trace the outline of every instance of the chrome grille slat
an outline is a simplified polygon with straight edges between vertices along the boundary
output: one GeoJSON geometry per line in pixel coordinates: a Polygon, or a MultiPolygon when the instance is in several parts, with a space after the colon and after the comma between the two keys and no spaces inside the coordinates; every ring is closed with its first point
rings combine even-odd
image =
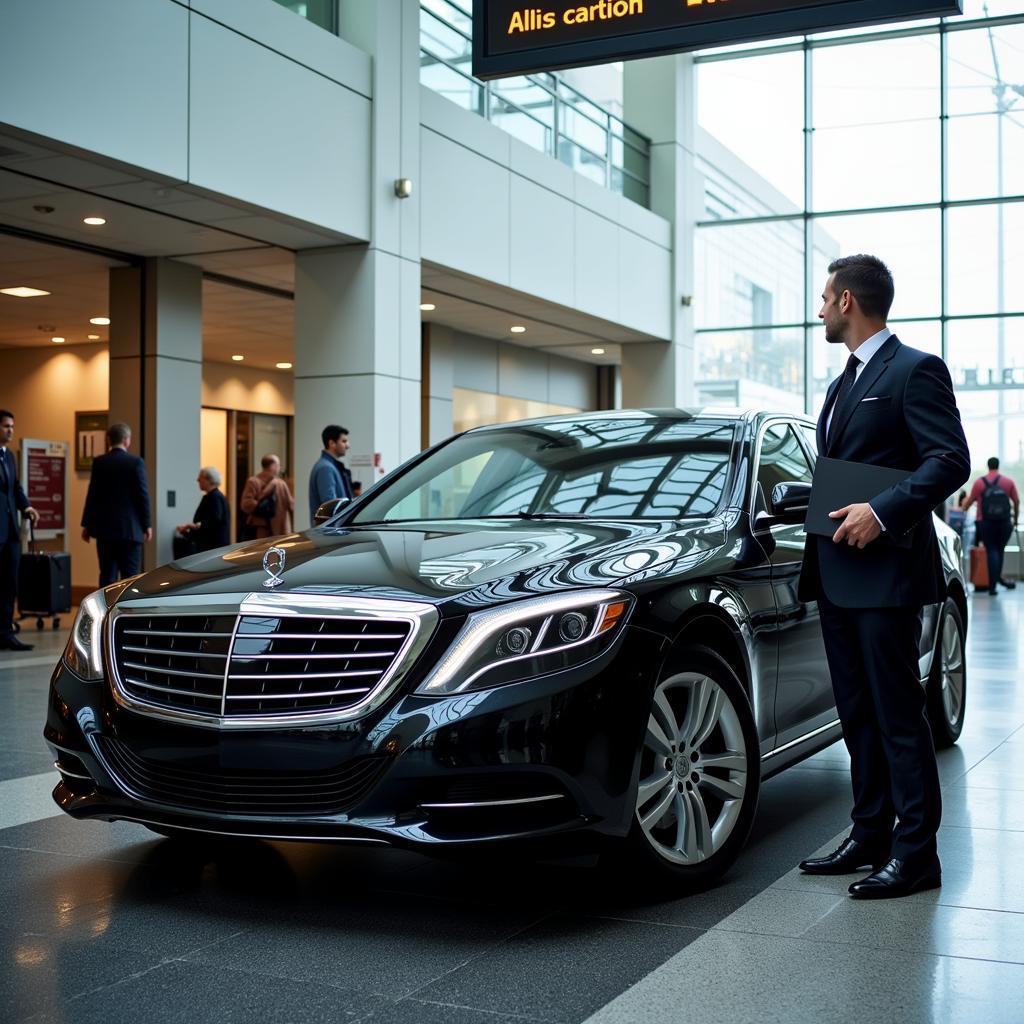
{"type": "Polygon", "coordinates": [[[240,614],[174,614],[159,612],[126,615],[116,619],[111,635],[118,687],[143,708],[163,709],[208,722],[258,722],[289,715],[297,721],[344,713],[361,706],[393,677],[415,634],[415,619],[367,615],[247,614],[244,606],[240,614]],[[190,680],[195,689],[189,689],[180,681],[190,680]]]}

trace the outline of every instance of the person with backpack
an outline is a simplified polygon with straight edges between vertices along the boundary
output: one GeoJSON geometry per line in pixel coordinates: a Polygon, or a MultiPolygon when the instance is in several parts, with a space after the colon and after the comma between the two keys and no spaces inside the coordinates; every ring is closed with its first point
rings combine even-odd
{"type": "Polygon", "coordinates": [[[285,480],[281,478],[281,465],[279,457],[274,454],[265,454],[261,460],[261,471],[247,479],[240,498],[240,506],[245,518],[240,535],[241,540],[259,539],[292,533],[292,514],[294,510],[294,498],[285,480]]]}
{"type": "Polygon", "coordinates": [[[978,505],[976,515],[977,539],[985,548],[988,568],[989,592],[993,596],[997,594],[997,583],[1008,589],[1014,589],[1016,584],[1002,577],[1005,546],[1016,529],[1019,515],[1019,497],[1015,482],[1010,478],[998,472],[1000,463],[996,456],[987,461],[988,473],[975,481],[969,496],[962,506],[965,513],[974,503],[978,505]]]}

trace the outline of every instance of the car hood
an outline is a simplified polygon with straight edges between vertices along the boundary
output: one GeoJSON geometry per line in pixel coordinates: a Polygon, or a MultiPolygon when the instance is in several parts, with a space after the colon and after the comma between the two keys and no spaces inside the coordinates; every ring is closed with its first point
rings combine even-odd
{"type": "Polygon", "coordinates": [[[497,524],[479,521],[428,523],[381,528],[359,527],[318,529],[201,554],[155,569],[132,583],[121,599],[204,596],[265,592],[271,575],[263,567],[265,553],[273,546],[284,550],[284,569],[274,595],[298,594],[332,596],[390,597],[461,605],[467,610],[504,601],[585,586],[626,585],[667,573],[678,574],[702,564],[723,544],[726,534],[725,517],[679,522],[618,522],[552,521],[497,524]]]}

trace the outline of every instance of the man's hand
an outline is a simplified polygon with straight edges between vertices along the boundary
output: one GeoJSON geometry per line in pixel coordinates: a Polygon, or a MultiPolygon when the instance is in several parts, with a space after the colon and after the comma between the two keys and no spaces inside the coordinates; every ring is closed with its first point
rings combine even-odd
{"type": "Polygon", "coordinates": [[[33,507],[30,506],[24,509],[24,515],[32,522],[33,526],[37,525],[39,520],[39,512],[33,507]]]}
{"type": "Polygon", "coordinates": [[[881,532],[880,526],[869,504],[859,502],[829,513],[830,518],[844,520],[832,538],[834,543],[840,543],[844,541],[849,545],[862,549],[878,537],[881,532]]]}
{"type": "Polygon", "coordinates": [[[81,534],[82,540],[88,544],[90,540],[90,535],[87,528],[83,528],[81,534]]]}
{"type": "Polygon", "coordinates": [[[147,528],[144,532],[144,541],[147,542],[151,541],[153,536],[153,528],[147,528]]]}

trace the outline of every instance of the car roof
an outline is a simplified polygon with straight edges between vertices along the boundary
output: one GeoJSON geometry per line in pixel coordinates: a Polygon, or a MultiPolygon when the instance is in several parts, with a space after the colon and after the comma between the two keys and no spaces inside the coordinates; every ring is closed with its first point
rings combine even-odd
{"type": "Polygon", "coordinates": [[[616,419],[636,419],[644,417],[683,421],[707,421],[758,424],[768,419],[783,418],[797,421],[812,427],[815,421],[806,415],[789,411],[752,408],[705,406],[690,407],[601,410],[558,415],[484,425],[473,428],[469,432],[478,433],[510,427],[575,423],[605,422],[616,419]]]}

